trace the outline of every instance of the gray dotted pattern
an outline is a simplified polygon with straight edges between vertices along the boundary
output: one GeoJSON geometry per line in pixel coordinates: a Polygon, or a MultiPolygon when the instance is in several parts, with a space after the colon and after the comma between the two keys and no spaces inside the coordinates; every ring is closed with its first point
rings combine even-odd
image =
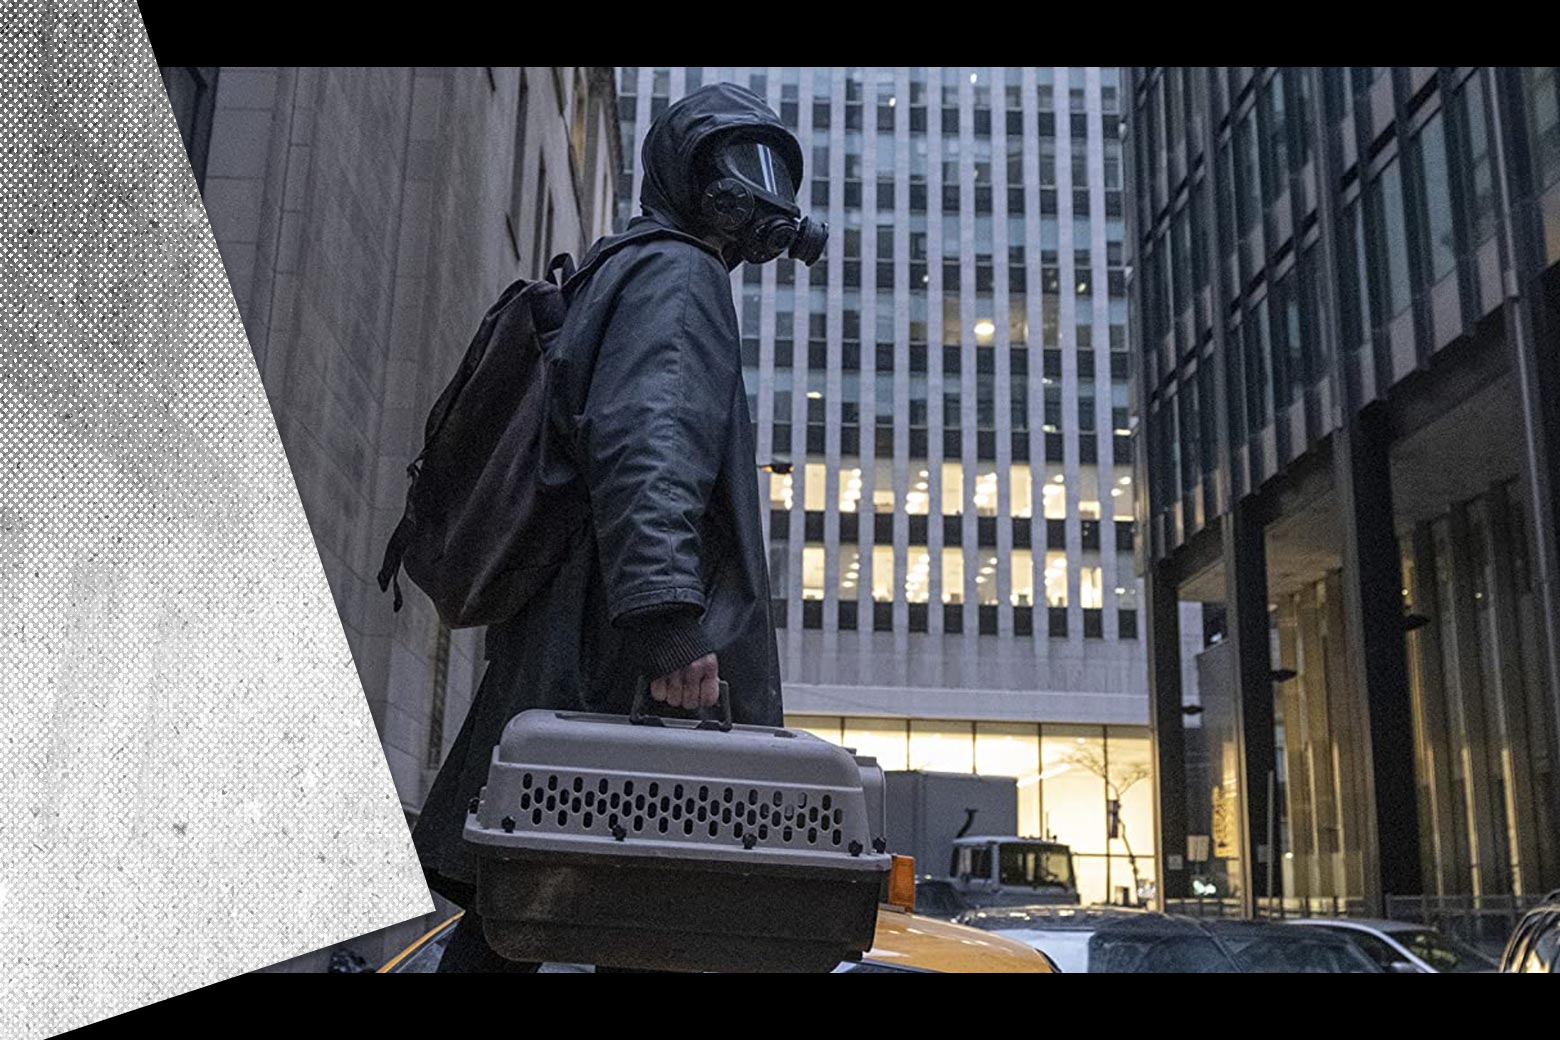
{"type": "Polygon", "coordinates": [[[132,3],[13,0],[0,19],[0,1037],[43,1037],[429,912],[432,908],[356,671],[136,6],[132,3]]]}

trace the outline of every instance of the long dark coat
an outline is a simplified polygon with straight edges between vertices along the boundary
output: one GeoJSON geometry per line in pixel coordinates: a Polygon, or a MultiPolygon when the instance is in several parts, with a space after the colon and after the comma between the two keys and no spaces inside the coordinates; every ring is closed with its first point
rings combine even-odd
{"type": "MultiPolygon", "coordinates": [[[[487,630],[487,669],[473,704],[422,809],[413,837],[431,887],[459,905],[469,905],[475,873],[461,836],[468,804],[486,781],[491,754],[507,722],[523,709],[541,707],[626,713],[638,683],[669,662],[686,663],[707,650],[718,654],[720,676],[730,683],[733,715],[738,722],[780,726],[783,713],[755,457],[727,259],[695,239],[693,154],[709,135],[736,126],[780,127],[757,96],[726,84],[695,93],[667,111],[646,138],[643,210],[623,236],[598,242],[584,262],[605,253],[589,277],[572,285],[568,319],[548,351],[550,431],[544,481],[558,489],[574,488],[593,519],[554,580],[512,620],[487,630]]],[[[792,152],[798,178],[802,157],[792,152]]]]}

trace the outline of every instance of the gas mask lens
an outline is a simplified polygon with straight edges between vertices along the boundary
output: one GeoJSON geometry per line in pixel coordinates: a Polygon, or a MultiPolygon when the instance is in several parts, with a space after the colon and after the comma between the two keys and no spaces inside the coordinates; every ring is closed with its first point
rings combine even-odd
{"type": "Polygon", "coordinates": [[[790,171],[783,159],[764,143],[752,141],[730,143],[724,150],[725,163],[730,171],[745,180],[753,187],[783,203],[795,203],[795,187],[791,180],[790,171]]]}

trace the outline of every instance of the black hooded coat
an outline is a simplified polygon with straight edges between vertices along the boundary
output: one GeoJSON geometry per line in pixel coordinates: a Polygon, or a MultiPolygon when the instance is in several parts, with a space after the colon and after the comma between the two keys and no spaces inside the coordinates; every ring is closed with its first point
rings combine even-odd
{"type": "Polygon", "coordinates": [[[783,720],[756,464],[727,259],[697,237],[695,155],[714,135],[741,128],[764,134],[801,177],[801,149],[761,99],[742,88],[720,83],[697,91],[674,105],[651,127],[644,142],[641,210],[623,234],[598,241],[581,264],[600,260],[588,276],[569,283],[569,317],[547,353],[549,426],[544,483],[576,496],[591,518],[554,580],[513,619],[487,629],[487,671],[414,829],[414,840],[431,888],[463,907],[471,902],[475,865],[461,838],[468,804],[486,782],[491,755],[508,721],[524,709],[541,707],[627,714],[637,685],[716,652],[736,722],[779,726],[783,720]]]}

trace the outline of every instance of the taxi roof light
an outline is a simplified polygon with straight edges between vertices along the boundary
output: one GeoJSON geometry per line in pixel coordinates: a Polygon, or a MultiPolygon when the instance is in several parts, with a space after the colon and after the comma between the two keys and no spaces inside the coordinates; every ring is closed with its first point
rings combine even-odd
{"type": "Polygon", "coordinates": [[[915,861],[913,857],[900,855],[892,855],[888,882],[888,890],[886,902],[891,905],[913,913],[915,909],[915,861]]]}

